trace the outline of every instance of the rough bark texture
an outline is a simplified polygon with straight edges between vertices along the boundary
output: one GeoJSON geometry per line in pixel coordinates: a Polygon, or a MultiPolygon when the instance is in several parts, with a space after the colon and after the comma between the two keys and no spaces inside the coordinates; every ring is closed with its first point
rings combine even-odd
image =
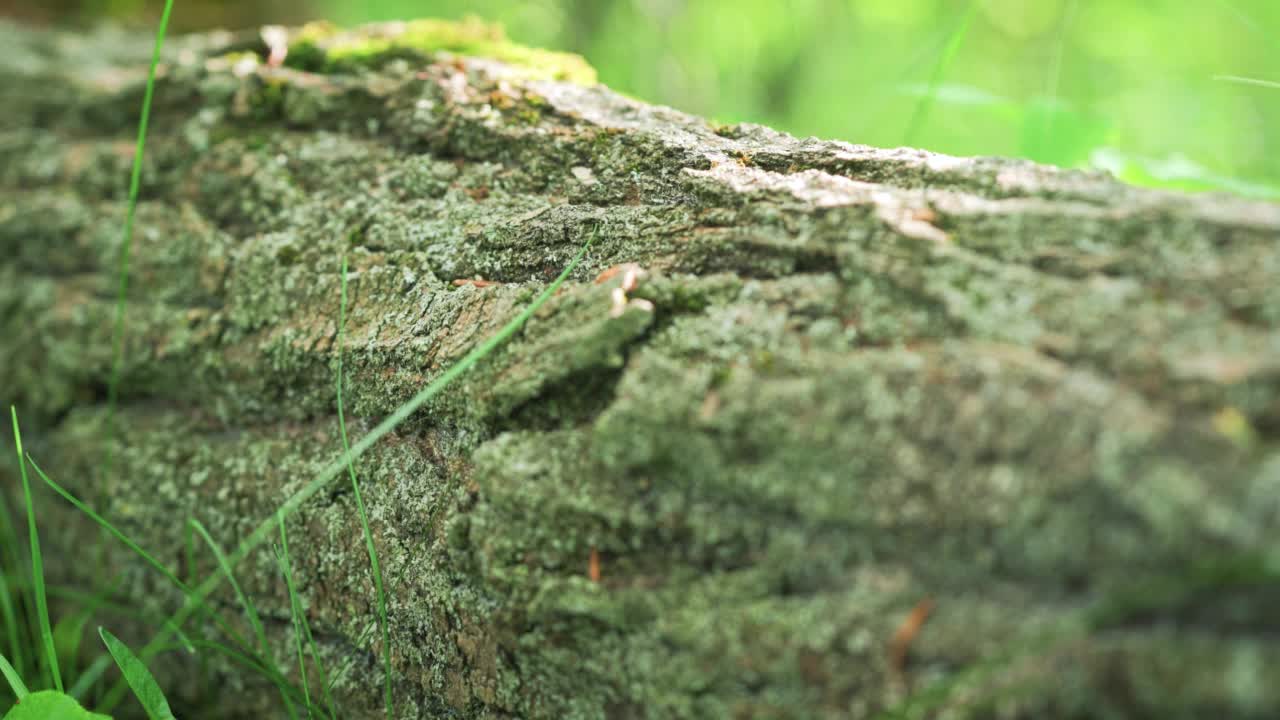
{"type": "MultiPolygon", "coordinates": [[[[113,473],[100,472],[123,198],[150,40],[128,34],[54,35],[0,25],[0,385],[24,415],[30,451],[53,475],[179,569],[183,519],[195,515],[228,548],[339,453],[334,391],[341,253],[351,260],[349,321],[344,346],[350,428],[357,437],[517,313],[592,235],[592,250],[569,284],[516,337],[357,462],[388,584],[398,716],[480,718],[870,718],[915,697],[909,717],[1280,717],[1280,207],[1227,197],[1142,191],[1096,175],[1000,159],[965,159],[793,137],[753,125],[720,126],[596,87],[574,59],[482,45],[517,64],[431,52],[438,27],[379,28],[343,36],[319,26],[294,33],[287,65],[268,68],[255,34],[174,38],[167,44],[138,212],[113,473]],[[621,262],[646,270],[623,307],[613,297],[627,273],[595,278],[621,262]],[[936,607],[908,645],[892,638],[924,599],[936,607]]],[[[295,571],[329,667],[355,662],[336,690],[349,718],[381,713],[374,593],[347,480],[340,478],[290,521],[295,571]]],[[[282,667],[291,667],[287,595],[267,549],[240,568],[241,582],[263,612],[282,667]]],[[[84,521],[44,494],[45,534],[62,578],[89,577],[84,521]]],[[[110,545],[124,596],[155,613],[177,606],[156,575],[110,545]]],[[[229,675],[219,685],[224,712],[279,714],[277,697],[253,675],[229,675]]],[[[176,695],[199,689],[170,679],[176,695]]]]}

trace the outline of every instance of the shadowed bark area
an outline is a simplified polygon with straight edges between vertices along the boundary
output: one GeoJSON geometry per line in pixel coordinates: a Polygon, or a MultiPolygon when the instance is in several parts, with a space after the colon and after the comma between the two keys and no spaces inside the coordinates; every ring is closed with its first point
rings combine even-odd
{"type": "MultiPolygon", "coordinates": [[[[187,568],[181,546],[183,520],[194,515],[228,548],[340,453],[334,391],[341,255],[351,263],[344,356],[349,430],[358,437],[511,318],[594,236],[588,259],[524,330],[357,462],[387,582],[398,716],[480,718],[873,718],[914,698],[906,717],[1277,717],[1280,706],[1280,206],[1225,197],[1141,191],[1102,176],[1001,159],[969,159],[792,137],[755,125],[724,126],[622,97],[596,84],[579,60],[507,45],[499,36],[442,44],[435,27],[415,23],[342,33],[319,25],[293,31],[285,65],[270,68],[256,34],[175,37],[166,46],[138,212],[113,472],[101,470],[120,223],[150,41],[113,32],[69,36],[0,26],[0,385],[23,414],[28,447],[50,473],[183,573],[216,569],[206,556],[187,568]],[[437,52],[441,46],[503,57],[509,63],[437,52]],[[908,616],[930,600],[934,606],[922,626],[908,616]],[[603,272],[629,262],[643,272],[603,272]]],[[[295,575],[328,666],[351,668],[334,689],[348,717],[381,716],[376,600],[348,481],[342,476],[289,521],[295,575]]],[[[294,668],[286,591],[269,548],[239,567],[240,581],[261,610],[280,665],[294,668]]],[[[59,578],[84,581],[100,568],[81,560],[96,534],[46,493],[41,517],[59,578]]],[[[158,615],[178,600],[138,561],[108,546],[123,597],[158,615]]],[[[272,717],[280,701],[257,677],[229,672],[215,683],[215,703],[272,717]]],[[[168,681],[176,696],[200,697],[199,682],[168,681]]],[[[215,597],[233,619],[239,608],[226,588],[215,597]]]]}

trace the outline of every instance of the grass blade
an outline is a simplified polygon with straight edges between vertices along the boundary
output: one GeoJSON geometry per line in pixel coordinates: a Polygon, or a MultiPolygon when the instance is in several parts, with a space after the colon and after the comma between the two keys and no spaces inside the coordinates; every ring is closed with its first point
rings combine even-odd
{"type": "MultiPolygon", "coordinates": [[[[8,589],[8,577],[0,578],[0,613],[4,614],[5,627],[10,643],[10,653],[17,668],[21,669],[26,667],[25,652],[25,641],[22,636],[26,630],[35,624],[29,621],[34,602],[23,604],[24,616],[20,618],[13,606],[13,597],[8,589]]],[[[12,573],[16,582],[21,582],[20,578],[27,574],[25,570],[26,565],[18,551],[19,546],[18,537],[13,525],[11,512],[4,497],[4,493],[0,493],[0,546],[3,550],[4,557],[0,557],[0,569],[6,563],[10,566],[3,574],[12,573]]]]}
{"type": "Polygon", "coordinates": [[[347,296],[347,258],[344,251],[341,266],[341,288],[340,311],[337,338],[337,360],[336,385],[338,418],[341,438],[363,535],[370,560],[378,607],[378,618],[384,646],[384,705],[387,718],[391,720],[393,712],[391,669],[391,648],[383,580],[378,558],[351,453],[345,422],[343,402],[343,343],[345,327],[347,296]]]}
{"type": "MultiPolygon", "coordinates": [[[[285,581],[290,603],[291,620],[294,628],[296,653],[298,659],[299,673],[307,708],[310,709],[312,704],[310,698],[308,676],[302,642],[302,634],[299,622],[299,617],[301,613],[297,594],[292,579],[290,566],[287,555],[287,549],[282,553],[277,548],[277,562],[285,581]]],[[[287,543],[283,518],[280,518],[280,525],[282,541],[287,543]]]]}
{"type": "Polygon", "coordinates": [[[8,683],[18,701],[20,701],[30,693],[19,675],[3,654],[0,654],[0,672],[8,683]]]}
{"type": "Polygon", "coordinates": [[[49,616],[43,576],[43,564],[40,548],[33,501],[15,406],[11,406],[11,415],[16,449],[19,463],[28,523],[33,589],[37,611],[39,630],[47,659],[47,663],[56,691],[63,692],[63,686],[49,616]]]}
{"type": "Polygon", "coordinates": [[[20,627],[13,607],[11,591],[4,573],[0,573],[0,613],[3,617],[5,633],[9,640],[10,652],[18,666],[22,667],[24,663],[22,652],[22,643],[20,639],[20,627]]]}
{"type": "MultiPolygon", "coordinates": [[[[337,717],[335,706],[330,695],[330,686],[327,673],[316,647],[305,612],[299,614],[301,626],[321,684],[322,694],[330,717],[337,717]]],[[[284,517],[280,516],[283,557],[288,567],[289,561],[289,554],[287,542],[287,534],[285,530],[284,517]]],[[[303,609],[299,600],[299,610],[303,609]]],[[[291,593],[297,594],[291,589],[291,593]]]]}
{"type": "Polygon", "coordinates": [[[1033,125],[1031,142],[1022,148],[1022,155],[1038,162],[1052,162],[1056,159],[1053,150],[1058,114],[1056,107],[1059,101],[1063,59],[1066,51],[1068,33],[1074,22],[1078,0],[1068,0],[1066,6],[1061,13],[1055,42],[1048,66],[1045,87],[1045,108],[1042,117],[1038,117],[1032,105],[1031,119],[1040,121],[1033,125]]]}
{"type": "Polygon", "coordinates": [[[919,133],[925,123],[942,80],[960,48],[980,4],[980,0],[971,0],[959,24],[949,39],[933,69],[928,85],[928,89],[917,104],[910,119],[904,142],[908,146],[915,146],[919,133]]]}
{"type": "Polygon", "coordinates": [[[236,580],[225,555],[200,521],[194,518],[189,518],[187,524],[189,530],[193,530],[200,535],[210,549],[220,569],[227,579],[244,610],[264,657],[268,655],[268,648],[263,627],[252,601],[244,592],[236,580]]]}
{"type": "Polygon", "coordinates": [[[83,701],[89,690],[105,671],[111,662],[111,658],[108,654],[97,657],[87,668],[85,672],[79,675],[73,685],[68,689],[67,694],[79,701],[83,701]]]}
{"type": "Polygon", "coordinates": [[[118,265],[118,286],[112,340],[112,366],[108,384],[107,416],[105,437],[106,453],[104,464],[104,475],[109,475],[111,470],[114,427],[114,414],[117,401],[120,375],[123,362],[123,347],[124,325],[135,212],[139,194],[142,162],[158,64],[174,0],[166,0],[158,27],[145,88],[130,179],[130,183],[118,265]]]}
{"type": "MultiPolygon", "coordinates": [[[[357,458],[465,372],[517,332],[532,315],[554,295],[585,256],[592,243],[593,237],[588,240],[560,274],[534,301],[490,338],[470,352],[393,412],[361,438],[346,452],[331,462],[306,485],[283,503],[276,512],[287,517],[322,490],[344,470],[348,461],[357,458]]],[[[243,540],[227,561],[233,567],[261,545],[272,532],[278,517],[273,516],[265,519],[243,540]]],[[[171,625],[180,627],[210,593],[220,585],[221,575],[213,573],[200,584],[184,606],[170,618],[171,625]]],[[[169,633],[168,623],[143,650],[143,656],[148,657],[167,641],[169,633]]],[[[118,684],[104,699],[101,712],[109,712],[123,697],[123,687],[118,684]]]]}
{"type": "Polygon", "coordinates": [[[174,716],[158,684],[143,662],[137,658],[129,648],[104,628],[99,627],[99,634],[111,655],[137,698],[151,720],[172,720],[174,716]]]}
{"type": "Polygon", "coordinates": [[[1266,80],[1254,78],[1229,75],[1218,75],[1213,78],[1214,80],[1238,84],[1255,86],[1273,89],[1280,89],[1280,82],[1266,80]]]}
{"type": "Polygon", "coordinates": [[[310,632],[308,622],[292,577],[291,564],[288,548],[286,526],[283,516],[278,516],[282,546],[277,551],[277,559],[284,577],[290,600],[291,612],[295,634],[295,645],[297,653],[301,680],[308,711],[314,710],[310,696],[303,644],[304,636],[309,647],[320,681],[328,717],[336,717],[328,688],[326,675],[310,632]]]}

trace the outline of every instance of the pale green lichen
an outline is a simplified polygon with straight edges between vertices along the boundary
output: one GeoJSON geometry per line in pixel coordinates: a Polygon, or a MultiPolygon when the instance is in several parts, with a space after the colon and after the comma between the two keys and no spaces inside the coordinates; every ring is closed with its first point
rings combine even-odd
{"type": "Polygon", "coordinates": [[[427,19],[364,26],[353,30],[344,30],[325,22],[312,22],[291,36],[287,64],[303,69],[335,72],[377,67],[396,57],[414,57],[429,59],[442,52],[458,55],[491,58],[511,65],[527,78],[565,81],[588,85],[597,82],[596,72],[581,56],[524,46],[508,39],[502,26],[470,18],[462,21],[427,19]]]}

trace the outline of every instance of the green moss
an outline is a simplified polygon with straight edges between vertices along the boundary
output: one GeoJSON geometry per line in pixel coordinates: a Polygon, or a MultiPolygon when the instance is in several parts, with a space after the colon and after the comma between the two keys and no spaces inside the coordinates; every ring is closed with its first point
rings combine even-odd
{"type": "Polygon", "coordinates": [[[597,81],[595,70],[580,56],[528,47],[510,41],[501,26],[470,18],[460,22],[432,19],[365,26],[354,30],[343,30],[329,23],[313,22],[303,27],[291,41],[286,64],[301,69],[323,72],[347,72],[380,65],[395,58],[424,59],[440,52],[496,59],[520,69],[530,78],[560,80],[590,85],[597,81]]]}

